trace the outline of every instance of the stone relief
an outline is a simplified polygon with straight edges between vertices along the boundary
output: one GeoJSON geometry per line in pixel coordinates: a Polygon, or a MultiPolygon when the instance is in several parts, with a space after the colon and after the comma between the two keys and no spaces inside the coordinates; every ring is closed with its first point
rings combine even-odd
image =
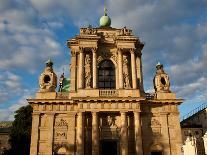
{"type": "Polygon", "coordinates": [[[57,127],[68,127],[68,124],[66,120],[62,119],[58,120],[56,120],[55,125],[57,127]]]}
{"type": "Polygon", "coordinates": [[[153,136],[160,136],[161,134],[161,125],[159,121],[153,118],[152,117],[151,124],[150,125],[152,130],[153,136]]]}
{"type": "Polygon", "coordinates": [[[56,130],[55,135],[56,138],[67,139],[67,133],[63,131],[57,131],[56,130]]]}
{"type": "Polygon", "coordinates": [[[85,28],[81,28],[80,30],[80,34],[90,35],[94,35],[97,34],[97,30],[93,28],[89,27],[85,28]]]}
{"type": "Polygon", "coordinates": [[[106,51],[108,52],[102,51],[98,53],[99,55],[98,56],[97,63],[100,63],[102,60],[107,59],[111,59],[117,63],[117,53],[116,52],[106,51]]]}

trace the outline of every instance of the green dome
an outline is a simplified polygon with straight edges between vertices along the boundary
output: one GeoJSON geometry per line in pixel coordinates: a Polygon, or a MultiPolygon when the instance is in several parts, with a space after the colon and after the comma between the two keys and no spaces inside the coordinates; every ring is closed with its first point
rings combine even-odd
{"type": "Polygon", "coordinates": [[[103,27],[110,27],[111,23],[111,20],[109,16],[105,15],[101,17],[100,20],[100,26],[103,27]]]}

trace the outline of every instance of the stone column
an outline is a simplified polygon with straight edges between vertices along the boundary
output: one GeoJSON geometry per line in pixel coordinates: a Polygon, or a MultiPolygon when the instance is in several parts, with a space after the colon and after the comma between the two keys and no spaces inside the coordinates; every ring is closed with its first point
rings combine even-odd
{"type": "Polygon", "coordinates": [[[134,126],[135,130],[134,128],[135,132],[135,147],[136,155],[143,155],[142,144],[142,140],[141,125],[140,116],[140,112],[134,112],[134,126]]]}
{"type": "Polygon", "coordinates": [[[177,149],[177,153],[178,155],[183,153],[181,153],[182,140],[182,136],[180,124],[180,120],[179,113],[176,105],[176,110],[177,112],[173,114],[171,114],[171,118],[172,116],[174,121],[175,127],[173,128],[175,128],[177,143],[176,147],[177,149]]]}
{"type": "Polygon", "coordinates": [[[128,155],[128,136],[127,125],[126,112],[121,112],[121,141],[120,139],[121,146],[120,144],[121,151],[121,155],[128,155]]]}
{"type": "Polygon", "coordinates": [[[161,119],[162,123],[161,121],[162,129],[162,133],[163,143],[165,143],[165,147],[162,149],[164,149],[163,151],[164,155],[172,155],[171,152],[171,141],[170,137],[169,128],[168,116],[169,114],[164,112],[162,113],[161,114],[161,119]]]}
{"type": "Polygon", "coordinates": [[[142,69],[142,65],[141,54],[142,56],[141,52],[141,50],[138,54],[138,56],[136,58],[136,67],[137,77],[139,80],[139,86],[141,91],[143,91],[143,76],[142,69]]]}
{"type": "Polygon", "coordinates": [[[137,79],[136,70],[135,55],[135,49],[130,49],[131,57],[131,66],[132,80],[132,87],[133,89],[137,89],[137,79]]]}
{"type": "Polygon", "coordinates": [[[118,49],[118,62],[119,76],[118,75],[119,79],[119,88],[122,89],[123,89],[123,55],[121,49],[118,49]]]}
{"type": "Polygon", "coordinates": [[[84,127],[83,120],[83,112],[79,112],[77,115],[77,126],[76,130],[77,128],[77,132],[76,136],[77,134],[76,140],[77,138],[77,154],[75,155],[84,155],[84,136],[83,131],[84,127]]]}
{"type": "Polygon", "coordinates": [[[54,113],[47,113],[48,119],[48,152],[47,153],[48,155],[52,155],[53,147],[53,137],[54,133],[53,135],[54,127],[54,113]]]}
{"type": "Polygon", "coordinates": [[[75,91],[76,89],[76,55],[75,51],[72,50],[71,53],[71,64],[70,68],[71,76],[71,84],[70,89],[71,91],[75,91]]]}
{"type": "Polygon", "coordinates": [[[84,48],[80,48],[79,53],[79,83],[78,88],[81,89],[83,88],[84,82],[84,55],[83,51],[84,53],[84,48]]]}
{"type": "Polygon", "coordinates": [[[97,88],[97,52],[96,54],[97,48],[92,48],[93,58],[93,76],[92,74],[93,78],[93,87],[94,89],[97,88]]]}
{"type": "Polygon", "coordinates": [[[92,112],[92,155],[99,155],[99,132],[98,113],[96,112],[92,112]]]}
{"type": "Polygon", "coordinates": [[[39,131],[39,127],[40,113],[33,112],[32,117],[32,123],[31,138],[31,142],[30,151],[30,155],[37,155],[38,153],[38,143],[39,131]]]}

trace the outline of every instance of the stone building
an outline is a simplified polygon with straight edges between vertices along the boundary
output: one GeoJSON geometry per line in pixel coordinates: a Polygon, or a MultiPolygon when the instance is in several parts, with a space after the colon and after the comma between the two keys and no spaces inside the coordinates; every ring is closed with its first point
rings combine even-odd
{"type": "Polygon", "coordinates": [[[186,155],[188,155],[190,151],[191,153],[191,155],[203,155],[207,154],[207,112],[207,104],[202,104],[202,105],[188,113],[188,114],[184,116],[182,121],[181,122],[182,137],[183,145],[183,154],[186,155]]]}
{"type": "Polygon", "coordinates": [[[89,27],[80,29],[80,34],[69,40],[67,44],[70,49],[71,56],[70,73],[70,85],[69,89],[63,89],[67,83],[63,84],[64,76],[63,74],[60,79],[60,87],[58,92],[56,92],[57,82],[57,77],[53,69],[53,63],[50,59],[46,64],[45,68],[39,79],[40,88],[34,99],[27,99],[33,108],[32,134],[31,141],[30,155],[100,155],[180,155],[182,142],[181,135],[178,106],[183,100],[177,99],[174,93],[170,91],[169,77],[164,71],[163,66],[159,62],[156,67],[156,73],[154,79],[154,83],[155,93],[151,94],[145,93],[143,87],[142,60],[142,51],[144,44],[140,41],[138,37],[134,36],[131,30],[125,27],[120,29],[110,27],[111,21],[106,13],[100,18],[100,27],[96,28],[89,27]]]}
{"type": "Polygon", "coordinates": [[[9,141],[9,137],[12,125],[12,122],[7,121],[3,121],[1,122],[0,123],[0,155],[6,150],[8,150],[10,147],[9,141]]]}

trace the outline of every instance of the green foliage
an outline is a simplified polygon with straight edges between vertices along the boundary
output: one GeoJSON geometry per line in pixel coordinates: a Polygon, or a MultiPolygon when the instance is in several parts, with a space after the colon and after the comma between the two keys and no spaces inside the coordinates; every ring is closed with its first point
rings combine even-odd
{"type": "Polygon", "coordinates": [[[12,127],[10,135],[10,140],[9,140],[11,147],[12,148],[5,153],[7,155],[29,155],[30,147],[31,134],[32,116],[32,107],[29,105],[19,108],[15,113],[16,113],[14,118],[15,118],[14,122],[12,123],[12,127]]]}

